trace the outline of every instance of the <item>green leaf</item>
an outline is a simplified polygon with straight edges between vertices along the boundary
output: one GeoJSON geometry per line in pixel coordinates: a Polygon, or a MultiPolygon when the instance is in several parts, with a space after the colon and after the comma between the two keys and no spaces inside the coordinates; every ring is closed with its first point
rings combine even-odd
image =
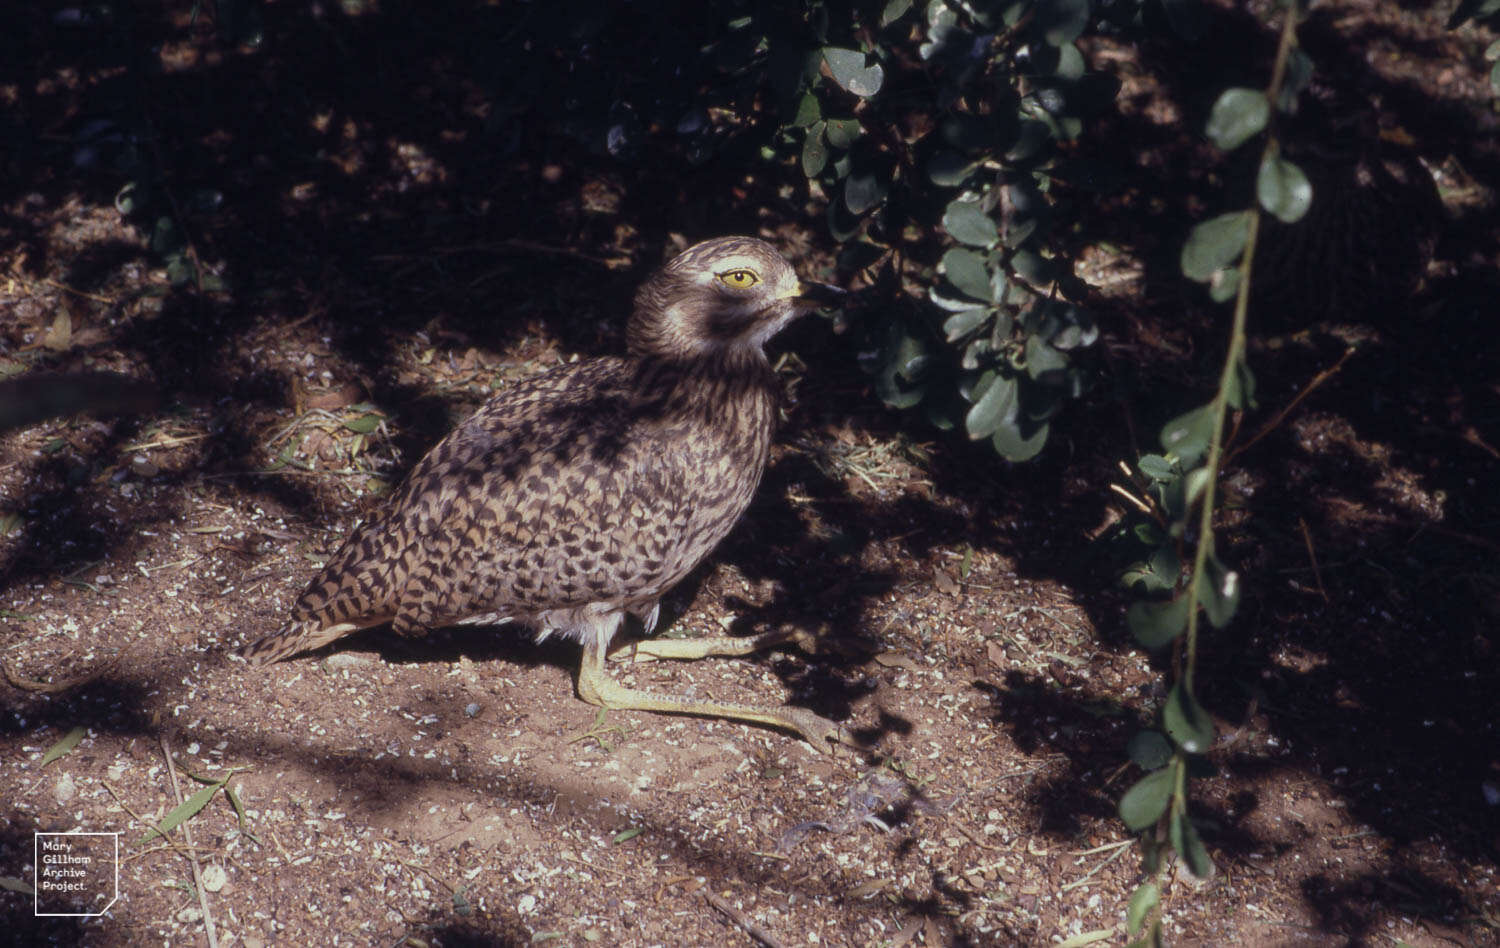
{"type": "Polygon", "coordinates": [[[145,834],[135,845],[140,846],[158,836],[164,837],[173,829],[202,810],[225,783],[227,779],[204,787],[169,812],[160,823],[145,834]]]}
{"type": "Polygon", "coordinates": [[[876,382],[876,393],[887,406],[898,410],[902,410],[913,407],[922,402],[926,393],[924,385],[911,388],[904,388],[897,382],[895,371],[880,374],[876,382]]]}
{"type": "Polygon", "coordinates": [[[1171,461],[1159,455],[1150,454],[1141,456],[1137,463],[1139,470],[1148,477],[1156,481],[1165,481],[1177,476],[1176,470],[1171,461]]]}
{"type": "Polygon", "coordinates": [[[1183,480],[1185,508],[1191,508],[1200,498],[1209,481],[1209,472],[1207,467],[1198,467],[1187,471],[1183,480]]]}
{"type": "Polygon", "coordinates": [[[1196,829],[1185,812],[1176,811],[1169,822],[1169,838],[1174,848],[1191,874],[1200,879],[1205,880],[1211,878],[1214,872],[1214,866],[1202,842],[1196,829]]]}
{"type": "Polygon", "coordinates": [[[1305,174],[1294,164],[1281,158],[1268,156],[1261,164],[1257,176],[1257,199],[1264,209],[1285,223],[1294,223],[1302,218],[1310,206],[1313,196],[1312,187],[1305,174]]]}
{"type": "Polygon", "coordinates": [[[632,827],[616,834],[613,838],[613,843],[617,845],[641,835],[644,831],[644,827],[632,827]]]}
{"type": "Polygon", "coordinates": [[[991,276],[984,259],[980,254],[968,249],[956,247],[948,250],[944,255],[942,263],[948,281],[956,288],[972,299],[982,301],[989,301],[991,293],[991,276]]]}
{"type": "Polygon", "coordinates": [[[821,101],[810,91],[803,94],[799,101],[797,111],[792,123],[795,127],[809,128],[821,119],[821,101]]]}
{"type": "Polygon", "coordinates": [[[114,200],[115,208],[124,216],[130,216],[140,209],[143,205],[139,192],[143,190],[136,181],[128,181],[117,193],[114,200]]]}
{"type": "Polygon", "coordinates": [[[1027,433],[1030,424],[1018,416],[1004,418],[1000,427],[993,435],[991,441],[992,446],[999,455],[1009,461],[1018,463],[1030,460],[1038,454],[1044,446],[1050,430],[1048,424],[1043,423],[1027,433]]]}
{"type": "Polygon", "coordinates": [[[1148,650],[1158,650],[1169,644],[1186,630],[1189,603],[1186,596],[1179,596],[1173,599],[1164,601],[1139,601],[1132,604],[1127,611],[1127,623],[1136,640],[1148,650]]]}
{"type": "Polygon", "coordinates": [[[1017,386],[1014,377],[997,376],[973,405],[965,417],[965,429],[971,439],[980,439],[991,435],[999,429],[1007,416],[1014,417],[1017,411],[1017,386]]]}
{"type": "Polygon", "coordinates": [[[845,202],[841,200],[830,200],[827,205],[826,217],[830,233],[836,240],[842,243],[850,241],[860,230],[860,222],[861,218],[850,213],[845,202]]]}
{"type": "Polygon", "coordinates": [[[87,734],[87,729],[83,727],[74,727],[68,733],[45,752],[39,766],[44,767],[71,752],[87,734]]]}
{"type": "Polygon", "coordinates": [[[862,97],[874,96],[881,88],[884,74],[883,67],[878,63],[867,66],[865,53],[834,47],[828,47],[822,51],[834,81],[846,90],[862,97]]]}
{"type": "Polygon", "coordinates": [[[925,400],[924,414],[928,422],[941,431],[948,432],[956,428],[959,420],[957,411],[959,407],[954,399],[943,399],[935,398],[925,400]]]}
{"type": "Polygon", "coordinates": [[[1210,554],[1203,577],[1198,586],[1199,600],[1209,621],[1217,628],[1224,628],[1232,619],[1238,604],[1241,592],[1238,574],[1225,568],[1216,555],[1210,554]]]}
{"type": "Polygon", "coordinates": [[[1226,393],[1226,401],[1232,409],[1239,410],[1255,407],[1255,378],[1242,353],[1235,365],[1235,370],[1231,375],[1226,393]]]}
{"type": "Polygon", "coordinates": [[[1048,342],[1059,350],[1070,351],[1091,346],[1098,339],[1099,331],[1091,311],[1070,305],[1053,308],[1057,314],[1057,328],[1048,334],[1048,342]]]}
{"type": "Polygon", "coordinates": [[[1169,737],[1187,753],[1202,754],[1208,751],[1213,742],[1214,730],[1211,719],[1192,694],[1186,691],[1179,681],[1172,689],[1163,708],[1163,725],[1169,737]]]}
{"type": "Polygon", "coordinates": [[[913,336],[904,336],[895,351],[893,363],[897,374],[907,381],[916,381],[931,360],[926,349],[920,340],[913,336]]]}
{"type": "Polygon", "coordinates": [[[1052,261],[1029,249],[1021,249],[1012,255],[1011,264],[1016,272],[1034,284],[1044,286],[1052,282],[1055,275],[1055,267],[1052,261]]]}
{"type": "Polygon", "coordinates": [[[1145,730],[1135,734],[1127,744],[1127,753],[1130,760],[1148,772],[1164,766],[1171,760],[1173,752],[1172,746],[1165,736],[1156,730],[1145,730]]]}
{"type": "Polygon", "coordinates": [[[1139,933],[1145,921],[1158,905],[1160,900],[1160,891],[1155,883],[1144,883],[1131,894],[1127,907],[1127,930],[1129,935],[1134,936],[1139,933]]]}
{"type": "Polygon", "coordinates": [[[0,889],[21,893],[28,896],[35,896],[35,890],[30,884],[18,878],[12,877],[0,877],[0,889]]]}
{"type": "Polygon", "coordinates": [[[1491,69],[1489,75],[1489,80],[1492,91],[1497,95],[1500,95],[1500,62],[1497,62],[1491,69]]]}
{"type": "Polygon", "coordinates": [[[1126,588],[1141,587],[1138,591],[1149,593],[1174,592],[1181,575],[1181,564],[1173,546],[1164,544],[1164,539],[1152,524],[1141,524],[1136,527],[1137,537],[1143,541],[1158,546],[1146,560],[1135,563],[1122,572],[1122,581],[1126,588]]]}
{"type": "Polygon", "coordinates": [[[844,183],[843,196],[845,204],[852,213],[860,215],[879,205],[886,198],[886,189],[884,184],[876,174],[865,171],[850,174],[844,183]]]}
{"type": "Polygon", "coordinates": [[[1276,108],[1282,113],[1294,113],[1302,93],[1310,84],[1316,68],[1314,62],[1302,49],[1294,47],[1288,56],[1282,86],[1276,101],[1276,108]]]}
{"type": "Polygon", "coordinates": [[[1136,831],[1144,830],[1154,825],[1166,811],[1173,792],[1175,781],[1175,767],[1167,767],[1146,775],[1122,795],[1118,808],[1119,815],[1129,828],[1136,831]]]}
{"type": "Polygon", "coordinates": [[[855,119],[828,119],[826,123],[826,136],[829,143],[835,147],[843,149],[849,148],[859,137],[863,131],[861,124],[855,119]]]}
{"type": "Polygon", "coordinates": [[[1067,356],[1040,337],[1034,335],[1027,337],[1025,348],[1026,371],[1031,378],[1038,381],[1051,381],[1068,368],[1069,362],[1067,356]]]}
{"type": "Polygon", "coordinates": [[[1173,546],[1164,544],[1153,553],[1149,561],[1153,575],[1163,584],[1163,590],[1169,590],[1174,589],[1182,573],[1182,567],[1178,554],[1173,546]]]}
{"type": "Polygon", "coordinates": [[[350,431],[361,434],[369,434],[376,431],[383,419],[381,415],[372,412],[348,419],[343,421],[343,426],[350,431]]]}
{"type": "Polygon", "coordinates": [[[1040,156],[1053,139],[1053,131],[1049,123],[1033,118],[1024,118],[1020,123],[1018,136],[1016,142],[1006,153],[1005,158],[1012,163],[1022,163],[1040,156]]]}
{"type": "Polygon", "coordinates": [[[828,150],[824,139],[826,122],[820,120],[812,125],[807,131],[801,156],[801,162],[804,173],[808,178],[815,178],[825,169],[828,158],[828,150]]]}
{"type": "MultiPolygon", "coordinates": [[[[990,298],[993,303],[999,304],[1005,299],[1008,287],[1007,277],[1003,269],[997,267],[991,274],[990,298]]],[[[1003,335],[1009,335],[1011,323],[1008,314],[1003,330],[996,330],[1003,335]]]]}
{"type": "Polygon", "coordinates": [[[174,287],[181,287],[195,280],[197,271],[192,261],[185,256],[173,253],[167,261],[166,272],[169,284],[174,287]]]}
{"type": "Polygon", "coordinates": [[[1158,546],[1151,558],[1131,563],[1121,574],[1121,581],[1128,590],[1139,586],[1141,592],[1171,592],[1178,587],[1178,580],[1182,575],[1182,564],[1178,560],[1178,554],[1169,546],[1158,546]]]}
{"type": "Polygon", "coordinates": [[[1148,521],[1137,523],[1132,527],[1131,532],[1141,543],[1154,546],[1164,543],[1166,536],[1156,524],[1148,521]]]}
{"type": "Polygon", "coordinates": [[[1054,76],[1069,81],[1075,81],[1079,79],[1085,74],[1086,66],[1085,61],[1081,53],[1075,45],[1067,44],[1058,48],[1059,56],[1057,64],[1053,71],[1054,76]]]}
{"type": "Polygon", "coordinates": [[[1090,13],[1089,0],[1048,0],[1035,5],[1038,28],[1042,30],[1044,40],[1049,46],[1060,47],[1073,43],[1082,33],[1087,26],[1090,13]]]}
{"type": "Polygon", "coordinates": [[[978,248],[992,248],[1002,236],[994,221],[973,201],[951,201],[942,215],[942,225],[949,236],[961,243],[978,248]]]}
{"type": "Polygon", "coordinates": [[[1209,281],[1209,296],[1215,303],[1224,303],[1234,298],[1238,292],[1240,280],[1240,270],[1236,267],[1229,267],[1215,272],[1209,281]]]}
{"type": "Polygon", "coordinates": [[[967,179],[976,165],[957,152],[949,151],[939,151],[932,156],[927,165],[927,175],[934,184],[945,187],[958,187],[967,179]]]}
{"type": "Polygon", "coordinates": [[[913,6],[913,0],[888,0],[881,13],[880,22],[881,28],[887,27],[903,16],[913,6]]]}
{"type": "Polygon", "coordinates": [[[998,230],[994,222],[975,202],[956,199],[948,204],[944,213],[942,223],[947,233],[956,240],[967,245],[990,248],[998,241],[998,230]]]}
{"type": "Polygon", "coordinates": [[[1180,262],[1182,271],[1188,278],[1201,282],[1207,282],[1216,271],[1236,261],[1244,249],[1248,236],[1248,212],[1238,211],[1224,214],[1196,225],[1183,249],[1180,262]]]}
{"type": "Polygon", "coordinates": [[[1212,437],[1216,415],[1212,404],[1206,404],[1170,420],[1163,428],[1160,437],[1163,447],[1180,460],[1182,467],[1187,468],[1193,467],[1206,451],[1212,437]]]}
{"type": "Polygon", "coordinates": [[[1451,30],[1471,19],[1478,19],[1482,20],[1500,12],[1500,0],[1462,0],[1451,15],[1446,25],[1447,29],[1451,30]]]}
{"type": "Polygon", "coordinates": [[[1211,111],[1205,132],[1217,147],[1226,151],[1233,150],[1264,129],[1270,115],[1270,105],[1263,92],[1247,88],[1230,88],[1221,93],[1211,111]]]}
{"type": "Polygon", "coordinates": [[[945,286],[941,290],[937,287],[929,287],[928,292],[928,299],[933,303],[943,309],[952,312],[958,312],[974,308],[979,305],[976,301],[955,295],[951,296],[947,295],[945,286]]]}

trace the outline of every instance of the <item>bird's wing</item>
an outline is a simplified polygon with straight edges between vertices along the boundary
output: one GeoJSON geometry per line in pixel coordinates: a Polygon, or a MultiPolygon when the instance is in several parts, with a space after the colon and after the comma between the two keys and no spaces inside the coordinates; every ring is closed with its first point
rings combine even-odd
{"type": "Polygon", "coordinates": [[[694,451],[689,439],[671,437],[662,424],[663,405],[640,395],[621,360],[597,360],[565,366],[515,385],[498,395],[446,437],[413,470],[384,513],[361,525],[308,588],[294,610],[294,617],[339,621],[370,615],[392,615],[399,630],[425,628],[481,613],[523,614],[599,601],[636,602],[680,578],[679,545],[691,513],[690,488],[694,451]]]}

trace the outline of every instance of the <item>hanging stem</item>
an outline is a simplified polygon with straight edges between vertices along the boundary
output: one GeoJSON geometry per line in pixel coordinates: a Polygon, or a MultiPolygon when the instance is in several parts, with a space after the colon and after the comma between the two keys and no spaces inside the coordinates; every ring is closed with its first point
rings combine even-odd
{"type": "MultiPolygon", "coordinates": [[[[1240,274],[1228,348],[1216,393],[1211,403],[1213,424],[1204,470],[1206,474],[1202,493],[1197,542],[1194,553],[1192,572],[1186,592],[1189,603],[1181,681],[1185,692],[1194,693],[1197,650],[1200,590],[1205,574],[1208,556],[1212,553],[1216,487],[1223,451],[1223,438],[1229,395],[1246,348],[1246,328],[1253,264],[1261,214],[1257,203],[1248,210],[1247,236],[1239,267],[1240,274]]],[[[1294,46],[1297,17],[1296,5],[1292,4],[1286,9],[1271,78],[1266,94],[1272,105],[1273,118],[1291,50],[1294,46]]],[[[1269,134],[1262,156],[1263,161],[1278,145],[1273,132],[1269,134]]]]}

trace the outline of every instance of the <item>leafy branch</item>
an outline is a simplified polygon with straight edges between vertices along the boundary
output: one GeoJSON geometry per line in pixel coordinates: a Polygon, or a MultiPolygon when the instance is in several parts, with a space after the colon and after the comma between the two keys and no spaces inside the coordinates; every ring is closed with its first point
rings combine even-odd
{"type": "Polygon", "coordinates": [[[1156,521],[1137,528],[1137,535],[1157,550],[1126,575],[1149,591],[1174,592],[1172,598],[1138,601],[1128,609],[1127,621],[1138,642],[1153,651],[1173,644],[1173,686],[1161,711],[1161,728],[1137,734],[1128,747],[1130,758],[1148,772],[1122,796],[1118,812],[1130,828],[1144,834],[1146,868],[1154,877],[1134,891],[1127,908],[1127,926],[1136,946],[1161,943],[1160,904],[1164,841],[1195,877],[1208,878],[1214,865],[1189,814],[1189,777],[1208,771],[1202,756],[1213,746],[1214,724],[1196,696],[1196,680],[1201,612],[1213,627],[1222,629],[1234,618],[1241,592],[1239,575],[1225,566],[1215,551],[1214,516],[1217,510],[1217,484],[1226,456],[1226,429],[1230,414],[1254,406],[1254,379],[1246,360],[1246,328],[1251,299],[1252,267],[1263,211],[1289,224],[1301,219],[1311,204],[1312,190],[1304,171],[1282,157],[1273,122],[1277,109],[1288,111],[1308,72],[1295,47],[1298,6],[1285,7],[1276,57],[1267,89],[1230,88],[1218,96],[1205,130],[1215,145],[1227,152],[1266,132],[1256,182],[1256,205],[1202,222],[1193,229],[1182,251],[1181,269],[1188,278],[1206,283],[1215,302],[1235,301],[1228,345],[1215,393],[1209,402],[1173,419],[1161,430],[1162,455],[1145,455],[1137,462],[1155,504],[1140,504],[1156,521]],[[1182,570],[1183,548],[1191,545],[1191,565],[1182,570]]]}

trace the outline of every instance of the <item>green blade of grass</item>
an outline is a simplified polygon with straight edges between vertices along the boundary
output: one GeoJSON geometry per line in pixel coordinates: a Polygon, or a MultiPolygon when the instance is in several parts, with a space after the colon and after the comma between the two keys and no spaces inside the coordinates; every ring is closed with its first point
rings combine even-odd
{"type": "Polygon", "coordinates": [[[227,783],[227,776],[224,780],[202,788],[167,814],[158,826],[154,827],[135,844],[139,846],[158,836],[164,837],[173,829],[203,809],[217,792],[227,783]]]}
{"type": "Polygon", "coordinates": [[[53,761],[63,757],[74,749],[87,734],[87,729],[83,727],[74,727],[66,735],[47,750],[39,766],[44,767],[53,761]]]}

